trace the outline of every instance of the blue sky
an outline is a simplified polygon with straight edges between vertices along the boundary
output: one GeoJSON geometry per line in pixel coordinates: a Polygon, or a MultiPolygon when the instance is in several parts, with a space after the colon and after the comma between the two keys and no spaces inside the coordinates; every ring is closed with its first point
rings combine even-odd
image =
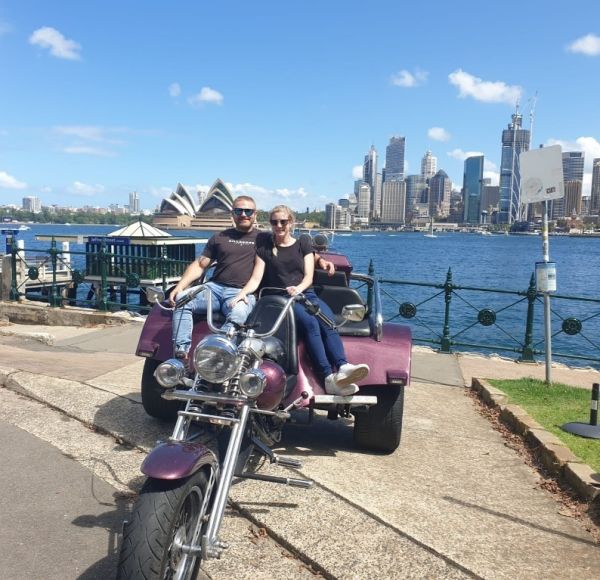
{"type": "Polygon", "coordinates": [[[382,162],[390,136],[405,135],[407,172],[419,173],[421,158],[428,148],[460,189],[464,156],[470,152],[484,153],[490,177],[497,175],[501,152],[500,137],[519,98],[527,127],[532,101],[537,92],[533,144],[562,143],[563,149],[586,151],[585,195],[589,190],[592,157],[600,157],[600,3],[588,0],[564,7],[540,1],[518,2],[433,1],[426,3],[370,0],[239,1],[79,0],[0,0],[0,204],[21,203],[22,196],[37,195],[45,205],[90,205],[127,204],[129,191],[139,191],[142,208],[152,209],[181,182],[192,189],[209,186],[219,176],[237,193],[253,194],[263,209],[284,201],[296,209],[320,207],[352,192],[356,171],[372,143],[377,148],[382,162]]]}

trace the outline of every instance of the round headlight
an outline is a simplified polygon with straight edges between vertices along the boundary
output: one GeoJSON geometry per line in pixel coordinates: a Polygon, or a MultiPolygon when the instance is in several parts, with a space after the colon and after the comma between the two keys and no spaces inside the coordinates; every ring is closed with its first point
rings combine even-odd
{"type": "Polygon", "coordinates": [[[233,377],[237,371],[239,366],[239,358],[237,352],[237,347],[229,340],[221,336],[211,335],[202,340],[195,349],[193,359],[194,366],[197,372],[204,380],[214,383],[221,383],[226,381],[233,377]]]}
{"type": "Polygon", "coordinates": [[[239,380],[239,387],[242,393],[248,397],[255,398],[259,396],[263,391],[267,382],[267,378],[264,372],[259,369],[251,369],[242,375],[239,380]]]}
{"type": "Polygon", "coordinates": [[[172,388],[181,383],[181,382],[185,375],[185,365],[180,359],[169,359],[158,366],[154,373],[156,379],[160,386],[164,388],[172,388]]]}

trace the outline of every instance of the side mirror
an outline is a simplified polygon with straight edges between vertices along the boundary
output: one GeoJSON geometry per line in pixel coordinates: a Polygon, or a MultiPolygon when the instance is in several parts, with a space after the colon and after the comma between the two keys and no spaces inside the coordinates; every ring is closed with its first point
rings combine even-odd
{"type": "Polygon", "coordinates": [[[345,305],[342,310],[341,315],[346,322],[359,322],[363,320],[365,316],[366,312],[366,306],[359,304],[351,304],[349,305],[345,305]]]}
{"type": "Polygon", "coordinates": [[[146,295],[147,299],[150,304],[159,303],[165,300],[165,293],[161,287],[152,286],[146,288],[146,295]]]}

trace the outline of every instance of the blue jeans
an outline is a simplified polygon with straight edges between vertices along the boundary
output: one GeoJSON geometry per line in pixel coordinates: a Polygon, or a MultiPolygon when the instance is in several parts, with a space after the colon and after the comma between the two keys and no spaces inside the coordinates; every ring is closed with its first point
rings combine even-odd
{"type": "MultiPolygon", "coordinates": [[[[324,378],[333,372],[332,367],[338,368],[347,362],[342,341],[337,331],[330,328],[313,315],[309,314],[301,304],[295,303],[293,307],[299,335],[304,339],[307,351],[318,373],[324,378]]],[[[329,306],[319,299],[314,292],[310,291],[304,293],[310,301],[319,305],[323,313],[333,321],[334,315],[329,306]]]]}
{"type": "MultiPolygon", "coordinates": [[[[247,297],[248,304],[240,300],[232,310],[228,304],[238,293],[241,289],[226,286],[213,282],[207,282],[206,286],[210,289],[212,296],[212,312],[221,312],[226,318],[226,322],[222,328],[226,330],[230,327],[232,323],[243,324],[255,305],[255,297],[251,295],[247,297]]],[[[205,297],[205,292],[201,292],[192,300],[184,306],[174,310],[172,322],[172,333],[175,352],[182,351],[186,353],[190,351],[193,326],[193,314],[205,314],[207,310],[207,301],[205,297]]]]}

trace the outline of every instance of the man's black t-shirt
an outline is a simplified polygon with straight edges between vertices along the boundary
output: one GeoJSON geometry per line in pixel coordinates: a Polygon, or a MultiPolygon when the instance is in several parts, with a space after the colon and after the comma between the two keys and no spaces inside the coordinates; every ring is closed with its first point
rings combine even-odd
{"type": "Polygon", "coordinates": [[[217,263],[212,281],[224,285],[241,289],[249,280],[254,266],[255,250],[255,245],[259,230],[253,229],[248,232],[241,232],[234,228],[230,228],[216,234],[211,237],[204,248],[202,255],[217,263]]]}
{"type": "Polygon", "coordinates": [[[311,237],[305,234],[300,236],[291,246],[277,248],[277,256],[273,252],[273,239],[271,234],[261,233],[256,240],[256,253],[265,263],[265,272],[261,283],[261,287],[269,287],[284,288],[298,285],[304,277],[304,256],[313,252],[311,237]]]}

